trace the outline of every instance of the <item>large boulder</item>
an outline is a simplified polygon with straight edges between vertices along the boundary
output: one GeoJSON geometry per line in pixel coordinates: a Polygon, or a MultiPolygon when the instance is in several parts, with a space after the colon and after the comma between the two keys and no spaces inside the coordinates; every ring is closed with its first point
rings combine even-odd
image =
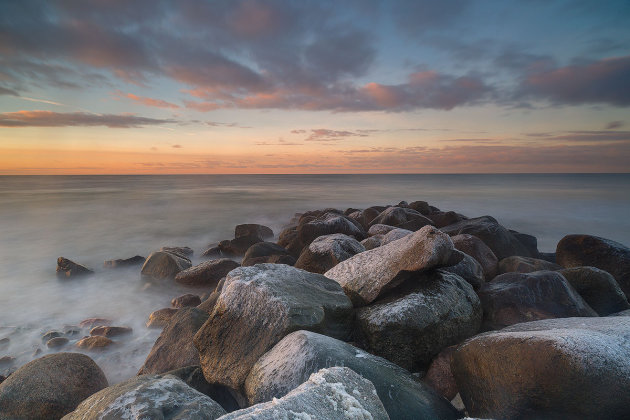
{"type": "Polygon", "coordinates": [[[291,265],[295,265],[296,259],[283,247],[271,242],[258,242],[250,247],[245,254],[241,262],[241,266],[250,266],[262,263],[275,263],[291,265]]]}
{"type": "Polygon", "coordinates": [[[445,400],[437,396],[435,392],[414,378],[409,372],[386,360],[368,353],[340,340],[308,331],[297,331],[288,335],[260,358],[253,367],[245,383],[246,394],[250,404],[255,404],[281,398],[307,380],[312,373],[331,366],[345,366],[372,382],[378,395],[391,419],[454,419],[459,417],[457,411],[445,400]]]}
{"type": "Polygon", "coordinates": [[[240,224],[235,227],[235,238],[244,237],[258,237],[262,241],[273,238],[274,235],[272,229],[266,226],[258,224],[240,224]]]}
{"type": "Polygon", "coordinates": [[[150,254],[147,258],[141,269],[141,274],[145,277],[153,279],[172,279],[180,272],[191,267],[192,263],[188,258],[182,255],[166,251],[157,251],[150,254]]]}
{"type": "Polygon", "coordinates": [[[464,216],[453,211],[449,211],[445,212],[439,211],[441,212],[434,212],[426,215],[427,218],[432,221],[432,224],[439,228],[447,226],[467,219],[464,216]]]}
{"type": "Polygon", "coordinates": [[[338,283],[319,274],[312,273],[282,264],[260,264],[252,267],[241,267],[229,273],[209,319],[194,337],[194,342],[199,352],[202,369],[207,380],[212,383],[220,383],[237,390],[242,386],[249,371],[260,356],[270,349],[287,334],[300,329],[311,330],[342,339],[348,339],[352,326],[352,305],[338,283]]]}
{"type": "Polygon", "coordinates": [[[314,419],[341,420],[354,420],[358,419],[369,420],[384,420],[389,418],[380,400],[372,383],[350,369],[343,367],[334,367],[327,369],[323,369],[311,375],[307,381],[283,397],[278,399],[233,412],[223,417],[222,420],[314,419]]]}
{"type": "Polygon", "coordinates": [[[630,299],[630,248],[611,240],[599,237],[587,235],[567,235],[557,244],[556,255],[557,263],[566,268],[585,266],[590,266],[598,268],[611,274],[616,280],[628,299],[630,299]]]}
{"type": "Polygon", "coordinates": [[[517,324],[502,330],[476,336],[459,346],[453,357],[452,369],[469,415],[485,418],[510,419],[563,419],[567,418],[604,419],[627,419],[630,400],[630,318],[622,317],[606,318],[575,318],[553,319],[517,324]]]}
{"type": "Polygon", "coordinates": [[[353,237],[358,240],[362,240],[366,237],[366,233],[359,223],[342,214],[331,212],[327,212],[315,218],[305,222],[298,225],[297,230],[298,237],[302,244],[307,245],[320,236],[337,233],[341,233],[353,237]]]}
{"type": "Polygon", "coordinates": [[[279,235],[277,244],[282,247],[286,249],[288,253],[296,259],[298,258],[304,246],[299,237],[297,230],[297,226],[292,226],[283,230],[279,235]]]}
{"type": "Polygon", "coordinates": [[[61,277],[67,278],[72,277],[78,277],[93,274],[94,271],[80,264],[74,262],[68,259],[60,256],[57,260],[56,276],[61,277]]]}
{"type": "Polygon", "coordinates": [[[484,284],[477,292],[482,303],[484,315],[483,330],[492,330],[518,323],[551,318],[574,317],[591,317],[597,315],[560,273],[552,271],[541,271],[530,273],[508,273],[497,276],[492,282],[484,284]]]}
{"type": "Polygon", "coordinates": [[[481,324],[482,316],[481,304],[471,285],[457,275],[441,270],[435,270],[430,272],[417,274],[387,296],[369,306],[358,309],[356,315],[358,328],[361,339],[368,350],[414,372],[425,368],[431,360],[436,355],[445,347],[456,344],[477,333],[481,324]]]}
{"type": "Polygon", "coordinates": [[[393,226],[409,230],[416,231],[427,225],[433,225],[432,221],[415,210],[408,208],[399,207],[393,206],[395,207],[389,207],[383,211],[369,223],[371,225],[380,224],[393,226]]]}
{"type": "Polygon", "coordinates": [[[432,361],[427,371],[423,381],[430,386],[440,395],[450,401],[454,399],[458,393],[457,385],[451,368],[452,355],[458,346],[454,345],[443,349],[432,361]]]}
{"type": "MultiPolygon", "coordinates": [[[[232,394],[229,389],[223,386],[208,383],[203,375],[201,368],[197,365],[192,365],[170,371],[165,373],[179,378],[189,386],[209,397],[223,407],[227,412],[231,412],[240,409],[241,407],[232,394]]],[[[243,399],[243,406],[245,406],[245,402],[243,399]]]]}
{"type": "Polygon", "coordinates": [[[483,269],[485,280],[491,280],[496,276],[498,268],[498,259],[489,247],[480,239],[475,236],[467,234],[459,234],[451,237],[455,248],[471,256],[480,263],[483,269]]]}
{"type": "Polygon", "coordinates": [[[173,253],[187,258],[192,255],[194,254],[194,250],[191,248],[187,246],[165,246],[160,248],[160,251],[163,251],[173,253]]]}
{"type": "Polygon", "coordinates": [[[382,224],[375,224],[371,226],[370,225],[368,232],[367,232],[369,236],[380,235],[384,235],[391,231],[395,229],[399,229],[394,226],[382,224]]]}
{"type": "Polygon", "coordinates": [[[194,307],[200,304],[201,300],[200,296],[193,294],[186,294],[173,298],[171,301],[171,306],[177,309],[185,307],[194,307]]]}
{"type": "Polygon", "coordinates": [[[170,321],[174,315],[178,312],[178,308],[163,308],[152,312],[149,316],[148,322],[145,325],[149,328],[158,328],[165,327],[170,321]]]}
{"type": "Polygon", "coordinates": [[[377,299],[379,295],[404,281],[408,276],[408,272],[423,271],[437,266],[450,265],[453,248],[453,244],[449,237],[431,226],[427,226],[412,234],[374,249],[360,253],[340,263],[325,273],[325,276],[336,281],[340,284],[355,306],[367,305],[377,299]]]}
{"type": "Polygon", "coordinates": [[[92,359],[82,354],[76,353],[56,353],[36,359],[21,367],[7,378],[0,385],[0,420],[33,420],[40,419],[44,420],[59,419],[76,408],[82,400],[108,386],[105,375],[92,359]]]}
{"type": "Polygon", "coordinates": [[[562,267],[557,264],[545,260],[528,257],[512,256],[500,260],[498,266],[498,274],[502,274],[512,272],[526,273],[538,271],[552,271],[561,269],[562,267]]]}
{"type": "Polygon", "coordinates": [[[593,309],[601,316],[606,316],[630,308],[628,300],[618,284],[612,275],[605,271],[592,267],[576,267],[560,270],[559,272],[573,287],[579,293],[589,306],[593,309]]]}
{"type": "Polygon", "coordinates": [[[106,388],[86,399],[71,413],[65,416],[62,420],[82,420],[87,419],[114,420],[124,419],[203,420],[214,420],[227,413],[220,405],[207,396],[197,391],[175,376],[171,375],[142,375],[130,379],[124,382],[106,388]]]}
{"type": "Polygon", "coordinates": [[[322,274],[324,273],[339,263],[361,252],[365,252],[365,248],[354,238],[343,234],[331,234],[318,237],[309,245],[304,248],[294,267],[312,272],[322,274]]]}
{"type": "Polygon", "coordinates": [[[526,245],[518,239],[516,235],[498,223],[497,220],[490,216],[483,216],[476,218],[464,220],[444,227],[440,229],[451,236],[462,234],[470,234],[479,238],[489,247],[499,260],[514,255],[530,257],[538,257],[538,251],[536,247],[532,247],[531,240],[526,245]]]}
{"type": "Polygon", "coordinates": [[[461,260],[455,265],[444,267],[442,269],[457,275],[461,277],[474,287],[473,288],[477,291],[484,283],[484,274],[482,266],[471,256],[459,250],[454,250],[453,253],[461,255],[461,260]]]}
{"type": "Polygon", "coordinates": [[[201,327],[207,320],[209,316],[207,312],[196,308],[181,308],[160,335],[139,371],[137,375],[164,373],[171,370],[192,365],[199,365],[199,356],[197,350],[193,344],[193,337],[201,327]]]}
{"type": "Polygon", "coordinates": [[[221,258],[221,259],[205,261],[195,266],[189,268],[178,273],[175,277],[175,281],[181,284],[192,286],[215,287],[221,278],[225,277],[228,273],[240,265],[236,262],[227,258],[221,258]]]}

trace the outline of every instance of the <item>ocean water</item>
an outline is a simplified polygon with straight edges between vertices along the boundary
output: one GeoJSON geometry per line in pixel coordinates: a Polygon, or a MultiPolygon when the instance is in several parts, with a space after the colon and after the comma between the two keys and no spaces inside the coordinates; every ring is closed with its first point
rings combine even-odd
{"type": "Polygon", "coordinates": [[[120,270],[102,269],[103,260],[149,254],[163,246],[189,246],[194,249],[193,264],[201,261],[200,255],[210,243],[233,237],[234,225],[242,223],[260,223],[270,226],[277,234],[296,212],[328,207],[343,209],[424,200],[443,210],[453,210],[470,217],[492,215],[506,227],[537,236],[540,251],[553,252],[557,242],[568,233],[584,233],[602,236],[630,246],[630,174],[517,174],[511,175],[248,175],[136,176],[0,176],[0,339],[9,337],[9,345],[0,346],[0,355],[14,358],[13,362],[0,362],[0,374],[5,374],[40,355],[50,353],[40,337],[47,331],[77,324],[83,319],[96,316],[112,319],[115,325],[131,326],[134,330],[130,336],[118,339],[116,345],[105,352],[87,352],[102,367],[112,384],[133,376],[142,364],[159,333],[144,326],[151,311],[169,306],[173,297],[189,292],[200,294],[209,290],[187,288],[173,284],[151,285],[140,280],[139,267],[120,270]],[[96,270],[96,275],[77,279],[59,279],[55,276],[56,260],[61,255],[96,270]]]}

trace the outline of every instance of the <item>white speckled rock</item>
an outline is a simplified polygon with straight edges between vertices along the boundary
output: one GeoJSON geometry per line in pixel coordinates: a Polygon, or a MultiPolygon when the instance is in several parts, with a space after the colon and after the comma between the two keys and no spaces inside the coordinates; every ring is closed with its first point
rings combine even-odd
{"type": "Polygon", "coordinates": [[[355,306],[362,306],[372,302],[385,291],[394,287],[406,278],[398,274],[404,271],[408,272],[421,271],[438,266],[448,265],[454,247],[450,237],[431,226],[426,226],[418,231],[390,243],[368,251],[360,253],[340,263],[325,273],[325,276],[338,282],[352,301],[355,306]]]}
{"type": "Polygon", "coordinates": [[[339,263],[365,250],[364,246],[360,244],[357,240],[344,234],[331,234],[318,237],[308,246],[304,248],[299,258],[295,264],[295,267],[316,273],[322,274],[339,263]]]}
{"type": "Polygon", "coordinates": [[[94,419],[105,420],[168,419],[211,420],[216,419],[226,413],[220,405],[205,395],[195,390],[178,378],[172,375],[141,375],[104,389],[89,397],[80,404],[75,411],[65,416],[62,420],[77,420],[94,419]]]}
{"type": "Polygon", "coordinates": [[[389,419],[372,383],[348,368],[338,367],[327,368],[311,375],[309,379],[284,397],[233,412],[222,417],[221,420],[263,420],[278,419],[313,420],[317,419],[338,420],[370,420],[389,419]]]}

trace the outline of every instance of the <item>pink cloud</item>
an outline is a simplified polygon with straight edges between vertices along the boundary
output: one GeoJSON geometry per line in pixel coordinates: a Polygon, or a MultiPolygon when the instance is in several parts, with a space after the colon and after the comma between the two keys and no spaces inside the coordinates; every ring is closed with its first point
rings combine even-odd
{"type": "Polygon", "coordinates": [[[176,108],[174,109],[181,108],[177,105],[163,100],[140,96],[135,95],[131,93],[129,93],[124,96],[134,101],[142,104],[146,106],[164,108],[176,108]]]}

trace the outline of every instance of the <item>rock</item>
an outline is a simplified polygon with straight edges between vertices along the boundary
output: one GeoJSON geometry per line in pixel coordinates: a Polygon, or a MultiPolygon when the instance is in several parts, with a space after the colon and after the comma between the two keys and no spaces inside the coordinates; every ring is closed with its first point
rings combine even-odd
{"type": "Polygon", "coordinates": [[[68,337],[72,337],[80,335],[82,332],[81,328],[77,326],[71,325],[65,325],[63,329],[64,336],[68,337]]]}
{"type": "Polygon", "coordinates": [[[212,312],[220,294],[220,292],[215,291],[210,294],[210,295],[207,299],[198,305],[197,308],[205,311],[208,313],[212,313],[212,312]]]}
{"type": "Polygon", "coordinates": [[[4,357],[0,357],[0,367],[12,366],[14,364],[15,360],[15,358],[10,356],[2,356],[4,357]]]}
{"type": "Polygon", "coordinates": [[[206,257],[215,258],[221,258],[227,256],[222,253],[221,249],[217,244],[216,246],[212,246],[202,253],[202,256],[206,257]]]}
{"type": "Polygon", "coordinates": [[[206,261],[175,274],[175,281],[181,284],[192,286],[200,286],[215,287],[219,280],[227,275],[231,271],[240,265],[236,262],[227,258],[222,258],[222,259],[206,261]]]}
{"type": "Polygon", "coordinates": [[[230,392],[228,388],[220,385],[214,385],[207,382],[204,377],[201,368],[197,365],[193,365],[173,370],[165,373],[177,377],[189,386],[209,397],[220,405],[225,411],[230,412],[237,410],[241,407],[230,392]]]}
{"type": "Polygon", "coordinates": [[[243,256],[250,247],[255,244],[263,241],[262,239],[256,236],[243,236],[230,240],[224,240],[219,243],[218,247],[222,255],[234,257],[243,256]]]}
{"type": "Polygon", "coordinates": [[[360,253],[340,263],[325,273],[325,276],[338,282],[352,301],[355,306],[362,306],[374,301],[379,295],[401,283],[407,276],[405,272],[421,271],[448,264],[454,247],[449,237],[431,226],[427,226],[412,234],[374,249],[360,253]]]}
{"type": "Polygon", "coordinates": [[[556,251],[557,263],[566,268],[582,266],[590,266],[598,268],[611,274],[615,279],[630,301],[630,248],[614,241],[599,237],[587,235],[567,235],[558,243],[556,251]]]}
{"type": "Polygon", "coordinates": [[[240,224],[235,227],[235,238],[251,236],[260,238],[262,241],[273,238],[274,235],[272,229],[266,226],[258,224],[240,224]]]}
{"type": "Polygon", "coordinates": [[[80,402],[94,393],[108,386],[105,375],[92,359],[82,354],[76,353],[56,353],[36,359],[22,366],[7,378],[0,386],[0,419],[40,419],[45,420],[58,419],[75,409],[80,402]]]}
{"type": "Polygon", "coordinates": [[[467,234],[460,234],[451,237],[455,248],[471,256],[480,263],[483,269],[485,280],[491,280],[496,276],[498,269],[498,259],[489,247],[480,239],[475,236],[467,234]]]}
{"type": "Polygon", "coordinates": [[[553,319],[517,324],[499,331],[479,335],[460,345],[453,355],[452,369],[463,400],[470,415],[486,418],[514,419],[529,418],[544,419],[559,418],[620,419],[627,418],[630,405],[630,319],[623,317],[610,318],[575,318],[553,319]]]}
{"type": "Polygon", "coordinates": [[[185,294],[171,300],[171,306],[174,308],[193,307],[197,306],[201,303],[201,299],[198,295],[190,294],[185,294]]]}
{"type": "Polygon", "coordinates": [[[279,419],[325,419],[329,420],[354,419],[376,420],[389,418],[380,400],[372,383],[348,368],[342,367],[332,367],[312,374],[308,380],[282,398],[233,412],[223,417],[222,420],[256,420],[279,419]]]}
{"type": "Polygon", "coordinates": [[[199,354],[204,375],[209,382],[223,384],[235,390],[240,389],[250,369],[260,356],[270,349],[288,333],[301,329],[311,330],[342,339],[347,339],[351,331],[352,315],[352,305],[337,283],[323,276],[281,264],[260,264],[255,266],[238,268],[228,274],[222,291],[208,320],[194,337],[194,342],[199,354]]]}
{"type": "Polygon", "coordinates": [[[361,252],[365,252],[365,248],[355,239],[349,236],[342,234],[331,234],[317,237],[311,244],[304,248],[299,258],[295,264],[295,267],[315,273],[322,274],[341,262],[361,252]]]}
{"type": "Polygon", "coordinates": [[[94,336],[112,337],[119,336],[129,334],[133,331],[131,327],[121,326],[97,326],[92,328],[89,335],[94,336]]]}
{"type": "Polygon", "coordinates": [[[75,344],[78,348],[89,350],[102,350],[114,343],[112,340],[104,336],[96,335],[94,336],[84,337],[75,344]]]}
{"type": "Polygon", "coordinates": [[[435,227],[441,228],[461,221],[466,219],[466,217],[452,211],[446,212],[438,212],[427,214],[426,216],[432,223],[435,227]]]}
{"type": "Polygon", "coordinates": [[[498,265],[498,274],[501,274],[511,272],[527,273],[537,271],[554,271],[563,268],[557,264],[540,259],[516,256],[511,256],[501,260],[498,265]]]}
{"type": "Polygon", "coordinates": [[[370,236],[380,235],[384,235],[393,230],[398,228],[394,226],[376,223],[369,227],[368,234],[370,236]]]}
{"type": "Polygon", "coordinates": [[[297,228],[298,238],[304,246],[308,245],[315,239],[320,236],[337,233],[341,233],[353,237],[358,240],[364,239],[367,235],[359,223],[341,214],[328,212],[306,223],[299,224],[297,228]]]}
{"type": "Polygon", "coordinates": [[[274,263],[290,265],[295,265],[296,260],[286,249],[281,246],[271,242],[258,242],[250,247],[245,254],[240,266],[250,266],[262,263],[274,263]]]}
{"type": "Polygon", "coordinates": [[[70,260],[60,256],[57,260],[57,264],[56,273],[58,277],[62,277],[66,278],[73,277],[78,277],[92,274],[95,272],[90,269],[82,265],[76,263],[70,260]]]}
{"type": "Polygon", "coordinates": [[[393,207],[389,207],[382,212],[370,222],[370,226],[376,224],[381,224],[393,226],[409,230],[416,231],[425,226],[433,224],[431,220],[414,210],[409,208],[393,207]]]}
{"type": "Polygon", "coordinates": [[[138,255],[125,259],[106,260],[104,263],[104,268],[117,268],[126,267],[144,264],[146,258],[138,255]]]}
{"type": "Polygon", "coordinates": [[[220,405],[205,395],[188,386],[180,379],[172,375],[144,375],[134,377],[124,382],[109,387],[102,390],[83,401],[74,411],[63,418],[65,420],[99,419],[104,420],[133,419],[159,419],[168,420],[172,419],[209,420],[216,419],[226,413],[220,405]]]}
{"type": "Polygon", "coordinates": [[[580,316],[589,317],[597,315],[561,274],[551,271],[540,271],[531,273],[508,273],[497,276],[492,282],[484,284],[477,292],[482,303],[484,315],[483,330],[492,330],[518,323],[544,319],[580,316]]]}
{"type": "Polygon", "coordinates": [[[0,339],[0,350],[3,350],[9,347],[10,343],[10,338],[6,337],[0,339]]]}
{"type": "Polygon", "coordinates": [[[622,311],[609,315],[610,316],[630,316],[630,309],[622,311]]]}
{"type": "Polygon", "coordinates": [[[453,253],[457,253],[461,255],[462,259],[455,265],[444,267],[442,269],[457,275],[461,277],[474,287],[473,288],[477,291],[484,283],[484,274],[483,269],[477,260],[465,253],[458,250],[454,250],[453,253]]]}
{"type": "Polygon", "coordinates": [[[296,259],[300,257],[299,256],[304,246],[304,245],[299,238],[296,225],[284,230],[280,233],[279,238],[277,244],[285,248],[290,255],[296,259]]]}
{"type": "Polygon", "coordinates": [[[606,316],[630,308],[628,300],[618,284],[612,276],[605,271],[592,267],[575,267],[558,271],[567,280],[586,302],[586,303],[601,316],[606,316]]]}
{"type": "Polygon", "coordinates": [[[46,342],[51,339],[54,338],[63,336],[63,333],[59,331],[52,330],[47,332],[42,336],[42,342],[46,342]]]}
{"type": "Polygon", "coordinates": [[[501,225],[492,216],[484,216],[476,218],[464,220],[440,229],[451,236],[462,234],[470,234],[475,236],[482,240],[492,251],[499,260],[514,255],[537,258],[538,254],[538,250],[521,242],[516,236],[501,225]]]}
{"type": "Polygon", "coordinates": [[[392,230],[384,235],[383,236],[381,240],[381,246],[402,238],[409,235],[409,234],[413,233],[413,231],[405,229],[399,228],[397,228],[392,230]]]}
{"type": "Polygon", "coordinates": [[[52,338],[46,342],[46,346],[49,348],[54,349],[60,348],[68,344],[69,340],[68,338],[64,337],[54,337],[56,338],[52,338]]]}
{"type": "Polygon", "coordinates": [[[2,375],[0,375],[0,384],[6,380],[6,376],[2,375]]]}
{"type": "Polygon", "coordinates": [[[370,250],[381,246],[381,242],[384,235],[378,234],[380,235],[375,235],[367,238],[361,241],[361,245],[363,245],[366,250],[370,250]]]}
{"type": "Polygon", "coordinates": [[[149,319],[146,325],[149,328],[158,328],[165,327],[170,321],[173,316],[177,313],[178,309],[172,308],[163,308],[153,312],[149,315],[149,319]]]}
{"type": "Polygon", "coordinates": [[[452,355],[458,346],[451,346],[442,350],[432,361],[423,380],[427,384],[437,391],[438,394],[450,401],[454,399],[458,393],[457,384],[451,370],[451,365],[452,355]]]}
{"type": "Polygon", "coordinates": [[[250,405],[281,398],[307,380],[311,374],[325,367],[343,366],[351,369],[373,383],[377,393],[391,419],[412,419],[416,418],[437,419],[454,419],[459,417],[457,411],[446,401],[438,397],[435,392],[417,380],[407,371],[393,363],[336,339],[308,331],[296,331],[286,336],[268,352],[257,361],[246,380],[245,388],[250,405]]]}
{"type": "Polygon", "coordinates": [[[555,252],[551,253],[545,252],[539,252],[539,258],[549,262],[557,264],[555,252]]]}
{"type": "Polygon", "coordinates": [[[361,339],[368,351],[383,357],[413,372],[423,370],[438,353],[445,347],[456,344],[476,333],[481,325],[482,315],[481,304],[471,285],[457,275],[441,270],[436,270],[426,273],[418,273],[389,295],[369,306],[358,309],[356,313],[356,323],[361,339]]]}
{"type": "Polygon", "coordinates": [[[113,321],[109,319],[96,317],[92,317],[94,318],[88,318],[84,320],[83,320],[79,323],[79,327],[84,328],[88,328],[90,329],[96,326],[103,325],[108,326],[106,325],[110,325],[113,321]]]}
{"type": "Polygon", "coordinates": [[[164,251],[157,251],[150,254],[141,269],[141,274],[145,277],[153,279],[172,279],[180,272],[188,268],[192,265],[190,260],[178,254],[164,251]]]}
{"type": "Polygon", "coordinates": [[[426,216],[432,212],[432,210],[428,203],[425,201],[414,201],[408,204],[409,208],[413,209],[426,216]]]}
{"type": "Polygon", "coordinates": [[[199,365],[199,356],[197,350],[193,344],[193,338],[196,333],[209,317],[208,313],[200,309],[194,308],[182,308],[173,318],[159,336],[143,365],[140,369],[137,375],[164,373],[171,370],[193,365],[199,365]]]}
{"type": "Polygon", "coordinates": [[[160,251],[168,252],[176,254],[187,258],[188,257],[194,254],[194,250],[189,247],[185,246],[177,246],[173,247],[171,246],[168,246],[160,248],[160,251]]]}

